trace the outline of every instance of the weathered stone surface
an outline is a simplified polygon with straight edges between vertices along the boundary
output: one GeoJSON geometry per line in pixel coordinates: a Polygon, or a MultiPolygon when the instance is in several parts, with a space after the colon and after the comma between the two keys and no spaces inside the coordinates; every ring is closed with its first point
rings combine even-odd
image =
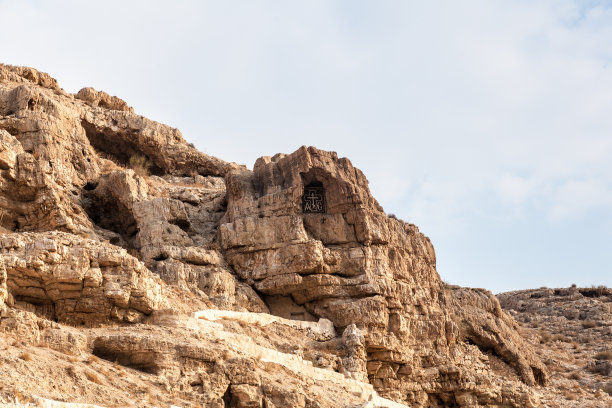
{"type": "Polygon", "coordinates": [[[10,308],[5,308],[0,314],[0,331],[6,333],[23,342],[37,345],[41,338],[39,326],[39,318],[32,312],[10,308]]]}
{"type": "MultiPolygon", "coordinates": [[[[29,68],[0,65],[0,311],[0,336],[23,339],[33,353],[49,359],[50,367],[28,359],[19,342],[7,349],[14,359],[0,365],[0,375],[17,393],[22,375],[46,390],[45,398],[83,394],[88,402],[106,400],[111,405],[180,405],[281,407],[394,406],[536,406],[538,398],[535,385],[546,385],[549,373],[520,333],[515,321],[502,311],[490,292],[444,286],[437,272],[434,246],[415,226],[387,216],[370,193],[364,174],[335,153],[304,147],[289,155],[259,158],[252,170],[202,154],[184,141],[179,131],[137,115],[122,99],[86,87],[74,96],[64,92],[50,76],[29,68]],[[57,360],[59,354],[86,355],[91,352],[109,360],[104,364],[92,358],[75,368],[57,360]],[[196,322],[186,316],[204,308],[215,308],[213,322],[196,322]],[[115,382],[106,374],[96,377],[86,364],[131,378],[132,383],[115,382]],[[42,375],[56,363],[64,374],[42,375]],[[334,326],[316,330],[318,320],[334,326]],[[52,320],[74,325],[70,329],[52,320]],[[271,312],[286,319],[261,314],[271,312]]],[[[568,311],[563,314],[573,318],[594,318],[597,310],[568,311]]]]}
{"type": "Polygon", "coordinates": [[[115,96],[111,96],[105,92],[96,90],[90,87],[86,87],[81,89],[75,96],[75,98],[85,101],[92,107],[99,107],[111,110],[128,111],[134,113],[133,108],[129,107],[126,102],[115,96]]]}
{"type": "Polygon", "coordinates": [[[72,355],[79,355],[87,350],[87,337],[73,328],[67,328],[55,322],[39,317],[33,312],[11,308],[5,308],[0,314],[0,333],[7,334],[22,343],[50,349],[72,355]]]}
{"type": "Polygon", "coordinates": [[[4,264],[0,264],[0,310],[4,309],[4,304],[6,300],[8,295],[7,284],[7,278],[6,267],[4,264]]]}
{"type": "MultiPolygon", "coordinates": [[[[242,330],[236,333],[224,325],[212,321],[162,315],[153,317],[151,321],[162,328],[152,327],[144,333],[138,329],[113,329],[101,335],[92,330],[94,355],[132,369],[167,379],[172,384],[197,395],[200,402],[206,406],[217,407],[231,406],[258,407],[348,407],[361,406],[370,400],[375,401],[377,407],[402,408],[406,406],[377,397],[371,385],[347,378],[342,374],[329,370],[313,367],[312,363],[297,355],[280,352],[253,342],[242,330]],[[162,340],[157,334],[168,327],[172,328],[162,340]]],[[[278,321],[282,319],[249,313],[227,312],[219,314],[217,321],[225,317],[231,320],[242,317],[255,321],[260,318],[263,326],[271,324],[269,320],[278,321]]],[[[203,318],[215,317],[213,313],[206,313],[203,318]]],[[[281,328],[279,334],[289,334],[281,328]]],[[[274,331],[268,331],[274,336],[274,331]]]]}
{"type": "Polygon", "coordinates": [[[491,350],[495,355],[500,357],[511,365],[527,385],[544,384],[548,382],[548,370],[536,355],[530,345],[519,335],[517,324],[510,316],[503,312],[496,297],[494,297],[489,291],[460,288],[451,289],[448,300],[453,306],[454,320],[459,326],[460,330],[459,335],[484,350],[491,350]]]}
{"type": "Polygon", "coordinates": [[[15,66],[0,64],[0,82],[5,83],[11,82],[12,83],[32,85],[32,84],[55,91],[61,94],[65,94],[58,85],[57,81],[48,74],[38,71],[34,68],[28,67],[15,66]]]}
{"type": "Polygon", "coordinates": [[[346,375],[351,378],[361,381],[368,381],[366,365],[367,357],[365,346],[365,339],[363,333],[357,328],[355,324],[350,324],[344,331],[342,335],[342,342],[347,351],[346,356],[342,358],[342,365],[346,375]]]}
{"type": "Polygon", "coordinates": [[[119,165],[128,166],[133,155],[140,154],[149,161],[151,173],[159,174],[221,176],[238,166],[201,153],[184,141],[179,131],[137,115],[121,100],[87,88],[78,93],[75,98],[61,90],[53,78],[30,68],[0,65],[0,170],[2,177],[0,188],[0,210],[5,213],[0,226],[11,231],[58,230],[80,233],[91,233],[92,225],[80,204],[82,187],[96,182],[100,176],[119,165]]]}
{"type": "Polygon", "coordinates": [[[82,325],[94,324],[112,319],[131,321],[137,320],[157,309],[167,307],[167,301],[164,296],[159,278],[146,269],[144,265],[121,248],[78,237],[67,233],[51,232],[41,233],[0,234],[0,263],[6,271],[8,290],[16,302],[29,304],[40,314],[59,321],[82,325]]]}
{"type": "MultiPolygon", "coordinates": [[[[334,327],[331,321],[322,318],[317,322],[288,319],[283,318],[269,314],[262,313],[242,312],[238,312],[222,310],[207,309],[201,311],[195,312],[194,317],[200,319],[215,321],[223,319],[238,321],[250,325],[255,325],[264,327],[273,323],[277,323],[299,329],[304,331],[306,336],[318,341],[326,341],[334,339],[336,335],[334,327]]],[[[351,355],[355,355],[359,358],[365,359],[365,355],[362,354],[363,342],[363,334],[352,324],[344,333],[342,339],[343,346],[355,350],[350,352],[351,355]]]]}
{"type": "Polygon", "coordinates": [[[291,154],[260,158],[252,171],[238,170],[226,174],[227,196],[227,212],[219,229],[221,245],[226,249],[226,258],[240,277],[253,284],[263,294],[290,296],[315,316],[330,319],[338,329],[355,326],[364,331],[364,355],[347,360],[348,366],[358,366],[367,359],[369,379],[380,393],[391,398],[420,406],[442,397],[448,403],[473,405],[512,400],[490,381],[486,387],[478,387],[477,368],[471,360],[482,354],[479,350],[459,347],[463,341],[472,341],[484,350],[490,350],[515,369],[527,385],[547,383],[547,370],[514,329],[513,321],[502,312],[493,295],[465,290],[455,293],[446,291],[435,269],[435,253],[430,241],[415,226],[387,216],[368,190],[366,177],[346,159],[340,159],[333,153],[303,147],[291,154]],[[326,213],[303,213],[302,196],[307,185],[317,185],[324,190],[326,213]],[[454,363],[455,375],[440,369],[450,362],[454,363]],[[444,393],[449,388],[465,391],[457,397],[444,393]]]}
{"type": "Polygon", "coordinates": [[[83,194],[87,201],[86,210],[98,228],[96,233],[107,238],[112,243],[135,251],[146,266],[161,276],[166,282],[196,292],[220,308],[248,310],[255,312],[267,311],[267,308],[251,287],[237,280],[222,254],[212,244],[216,238],[217,226],[225,207],[225,189],[221,179],[198,177],[199,187],[192,187],[187,181],[194,185],[197,178],[181,179],[182,187],[174,185],[160,178],[146,180],[131,170],[112,171],[101,177],[96,185],[83,194]]]}

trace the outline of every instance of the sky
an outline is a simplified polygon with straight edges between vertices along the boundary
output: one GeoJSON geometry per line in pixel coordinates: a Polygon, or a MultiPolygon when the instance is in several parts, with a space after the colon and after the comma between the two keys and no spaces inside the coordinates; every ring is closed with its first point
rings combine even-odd
{"type": "Polygon", "coordinates": [[[108,1],[101,2],[24,0],[0,0],[0,63],[31,66],[50,74],[70,93],[89,85],[125,99],[138,113],[180,129],[185,139],[206,153],[251,167],[259,156],[292,152],[302,145],[313,145],[348,158],[368,176],[371,191],[387,212],[416,225],[433,241],[437,256],[437,270],[446,282],[498,292],[525,288],[612,285],[612,1],[496,1],[330,1],[108,1]]]}

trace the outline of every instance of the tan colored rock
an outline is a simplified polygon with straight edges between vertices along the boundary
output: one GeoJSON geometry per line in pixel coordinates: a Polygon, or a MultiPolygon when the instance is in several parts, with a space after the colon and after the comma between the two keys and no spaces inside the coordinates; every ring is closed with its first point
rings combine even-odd
{"type": "MultiPolygon", "coordinates": [[[[76,96],[66,95],[48,75],[28,68],[1,65],[0,70],[0,232],[42,231],[59,230],[121,246],[144,261],[146,266],[180,286],[221,307],[265,311],[266,307],[249,286],[237,281],[221,255],[213,249],[208,251],[201,247],[213,244],[219,220],[225,211],[225,186],[220,176],[237,166],[203,154],[185,142],[177,130],[139,116],[120,99],[85,87],[76,96]],[[135,167],[138,174],[124,168],[132,165],[130,161],[137,154],[150,164],[148,172],[166,177],[146,177],[147,169],[135,167]]],[[[131,313],[125,319],[137,318],[131,313]]]]}
{"type": "Polygon", "coordinates": [[[28,84],[32,84],[62,93],[57,81],[48,74],[38,71],[34,68],[28,67],[15,66],[0,64],[0,82],[8,82],[28,84]]]}
{"type": "Polygon", "coordinates": [[[0,264],[0,311],[4,308],[4,304],[6,300],[8,295],[7,284],[7,278],[6,267],[4,264],[0,264]]]}
{"type": "MultiPolygon", "coordinates": [[[[289,155],[259,158],[252,171],[201,153],[184,141],[179,131],[138,115],[121,99],[87,87],[75,95],[65,93],[50,76],[30,68],[0,65],[0,311],[0,337],[12,339],[0,363],[1,403],[33,384],[46,391],[44,398],[106,403],[110,406],[156,406],[179,405],[329,408],[333,407],[464,406],[537,406],[539,390],[532,385],[546,385],[549,372],[520,333],[515,321],[501,310],[495,298],[486,291],[447,287],[438,277],[433,243],[413,225],[388,217],[370,193],[364,174],[334,153],[303,147],[289,155]],[[226,310],[206,310],[212,321],[197,321],[186,316],[206,307],[226,310]],[[319,318],[336,326],[317,332],[319,318]],[[73,360],[92,352],[103,359],[73,360]],[[292,320],[263,315],[271,312],[292,320]],[[53,320],[74,325],[70,329],[53,320]]],[[[573,319],[594,318],[603,307],[562,312],[573,319]]],[[[579,302],[587,295],[571,289],[567,297],[579,302]]]]}
{"type": "Polygon", "coordinates": [[[333,371],[313,367],[310,361],[303,360],[300,356],[284,353],[259,345],[242,332],[235,333],[224,325],[201,320],[194,322],[179,316],[173,321],[172,316],[156,316],[153,321],[164,326],[159,328],[151,327],[144,332],[138,329],[114,329],[103,334],[93,334],[93,354],[104,360],[113,361],[131,370],[137,370],[147,375],[165,379],[174,387],[181,387],[187,393],[195,393],[203,405],[214,407],[234,406],[259,407],[299,407],[314,406],[322,408],[365,406],[370,399],[379,407],[405,408],[405,406],[378,397],[369,384],[360,382],[333,371]],[[161,331],[167,334],[161,339],[158,335],[161,331]]]}
{"type": "Polygon", "coordinates": [[[259,387],[247,384],[239,384],[237,385],[231,385],[230,392],[231,396],[230,405],[239,408],[259,408],[263,407],[263,396],[259,387]]]}
{"type": "Polygon", "coordinates": [[[127,167],[133,155],[139,154],[148,159],[153,173],[170,173],[178,175],[224,175],[226,171],[239,167],[201,153],[184,141],[179,131],[136,115],[120,99],[86,88],[75,97],[68,95],[60,89],[54,79],[30,68],[0,65],[0,169],[3,181],[0,185],[0,208],[5,214],[1,225],[10,231],[61,230],[83,234],[92,231],[92,225],[79,202],[81,198],[81,189],[89,183],[95,183],[106,169],[116,167],[109,159],[127,167]]]}
{"type": "Polygon", "coordinates": [[[73,324],[86,325],[107,321],[111,319],[126,320],[137,320],[159,308],[167,306],[167,301],[163,296],[159,278],[146,269],[144,265],[122,249],[65,233],[29,233],[0,235],[0,262],[6,270],[8,290],[17,303],[23,302],[35,306],[35,311],[50,318],[73,324]]]}
{"type": "Polygon", "coordinates": [[[88,404],[74,403],[58,401],[42,398],[38,398],[37,403],[39,408],[103,408],[102,406],[93,404],[88,404]]]}
{"type": "Polygon", "coordinates": [[[267,308],[251,287],[237,280],[222,254],[210,245],[216,237],[216,225],[223,214],[220,210],[225,197],[224,185],[214,178],[209,180],[200,176],[201,187],[191,187],[184,179],[179,182],[188,186],[175,186],[163,179],[146,180],[131,170],[117,170],[102,176],[96,185],[84,194],[87,212],[98,228],[97,233],[113,243],[135,251],[147,266],[169,283],[197,293],[220,308],[248,310],[256,312],[267,312],[267,308]],[[183,198],[190,192],[189,199],[183,198]],[[179,198],[167,197],[173,195],[179,198]]]}
{"type": "Polygon", "coordinates": [[[33,344],[38,344],[41,337],[39,326],[38,324],[39,320],[35,314],[31,312],[9,308],[5,308],[0,314],[0,331],[9,334],[23,342],[33,344]]]}
{"type": "MultiPolygon", "coordinates": [[[[303,147],[291,154],[260,158],[252,171],[238,170],[226,174],[228,210],[219,230],[221,243],[226,250],[226,257],[239,276],[265,294],[290,296],[315,316],[330,319],[338,329],[354,325],[365,333],[365,356],[358,351],[346,361],[354,372],[367,372],[370,381],[381,394],[393,399],[418,406],[425,405],[433,398],[442,398],[449,404],[485,404],[512,399],[503,395],[504,378],[497,378],[483,386],[480,371],[491,377],[483,351],[490,350],[515,369],[526,384],[547,383],[547,370],[515,330],[513,321],[500,310],[494,298],[465,290],[460,295],[446,294],[435,268],[435,253],[430,241],[414,226],[386,216],[368,190],[366,177],[346,159],[340,159],[333,153],[303,147]],[[323,190],[325,213],[303,213],[308,185],[323,190]],[[459,347],[465,340],[473,341],[482,349],[459,347]],[[470,390],[470,394],[446,394],[448,387],[459,390],[470,390]],[[470,326],[472,336],[463,336],[462,327],[470,326]],[[487,336],[485,327],[494,330],[495,335],[487,336]],[[451,372],[443,366],[449,363],[455,363],[451,372]],[[483,369],[475,362],[481,359],[483,369]]],[[[514,390],[519,405],[525,400],[525,391],[519,387],[514,390]]]]}
{"type": "Polygon", "coordinates": [[[345,375],[356,380],[366,382],[368,381],[367,372],[367,357],[365,345],[365,338],[362,332],[357,328],[355,324],[350,324],[344,331],[342,335],[342,342],[347,351],[346,355],[342,359],[342,366],[345,371],[345,375]]]}
{"type": "Polygon", "coordinates": [[[459,335],[485,350],[492,350],[494,354],[500,357],[511,365],[527,385],[544,384],[548,383],[548,370],[537,356],[531,347],[519,334],[516,322],[503,312],[496,297],[486,290],[480,290],[460,288],[456,288],[451,291],[448,301],[453,305],[454,320],[460,327],[459,335]]]}
{"type": "MultiPolygon", "coordinates": [[[[334,339],[337,336],[332,322],[326,319],[320,319],[316,322],[287,319],[264,313],[238,312],[223,310],[208,309],[193,313],[195,318],[211,321],[224,320],[238,321],[252,326],[254,325],[264,327],[272,323],[276,323],[305,331],[305,336],[312,338],[317,341],[326,341],[334,339]]],[[[346,329],[342,339],[343,347],[349,348],[348,352],[351,356],[355,355],[359,358],[366,358],[362,355],[363,341],[363,334],[353,325],[346,329]]]]}
{"type": "Polygon", "coordinates": [[[126,102],[115,96],[111,96],[105,92],[96,90],[90,87],[86,87],[81,89],[75,96],[75,98],[85,101],[92,107],[99,107],[111,110],[128,111],[132,113],[134,112],[133,108],[129,107],[126,102]]]}

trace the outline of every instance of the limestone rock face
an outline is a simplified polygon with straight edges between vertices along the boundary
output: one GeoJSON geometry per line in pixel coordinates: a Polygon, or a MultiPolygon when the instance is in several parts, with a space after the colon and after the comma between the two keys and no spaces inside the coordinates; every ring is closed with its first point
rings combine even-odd
{"type": "Polygon", "coordinates": [[[87,87],[80,90],[75,96],[75,98],[82,100],[93,106],[97,106],[111,110],[116,110],[134,112],[132,108],[128,106],[126,102],[115,96],[111,96],[105,92],[101,91],[97,91],[91,87],[87,87]]]}
{"type": "Polygon", "coordinates": [[[163,295],[159,277],[148,270],[142,263],[122,249],[114,246],[80,238],[67,233],[38,233],[8,234],[0,236],[0,262],[3,266],[6,283],[14,303],[28,303],[33,310],[50,319],[78,325],[88,325],[115,319],[135,322],[157,309],[167,307],[167,301],[163,295]]]}
{"type": "MultiPolygon", "coordinates": [[[[253,170],[200,153],[183,139],[178,130],[137,115],[125,101],[88,87],[69,95],[50,76],[30,68],[0,65],[0,337],[5,340],[12,360],[0,361],[0,375],[17,396],[23,384],[36,384],[45,390],[44,398],[63,400],[81,394],[87,402],[104,400],[113,406],[194,405],[244,407],[349,407],[530,406],[538,405],[535,385],[546,385],[549,373],[519,332],[515,321],[500,308],[497,300],[488,291],[445,286],[438,275],[433,244],[416,226],[386,215],[369,191],[367,178],[346,159],[312,147],[302,147],[292,154],[258,158],[253,170]],[[132,383],[96,378],[84,364],[95,364],[104,372],[127,376],[132,383]],[[91,357],[77,368],[90,375],[78,375],[59,353],[91,357]],[[28,359],[22,348],[27,347],[48,364],[28,359]],[[219,318],[206,324],[194,321],[195,315],[219,318]],[[324,321],[325,331],[313,329],[324,321]],[[60,353],[39,351],[42,346],[60,353]],[[157,391],[156,402],[148,389],[157,391]]],[[[2,387],[0,402],[7,400],[2,387]]]]}
{"type": "Polygon", "coordinates": [[[219,219],[223,216],[225,208],[225,187],[222,179],[214,177],[180,178],[169,179],[170,182],[158,177],[152,177],[147,181],[130,170],[119,170],[103,175],[84,193],[86,210],[98,228],[96,233],[107,238],[111,243],[133,250],[146,265],[170,284],[176,285],[195,291],[219,307],[230,309],[244,309],[256,312],[267,311],[267,308],[251,287],[237,280],[223,256],[214,245],[219,219]],[[184,185],[175,186],[173,181],[184,185]]]}
{"type": "Polygon", "coordinates": [[[468,290],[446,294],[435,266],[435,252],[429,239],[414,226],[386,216],[381,207],[370,194],[365,176],[347,160],[334,153],[303,147],[293,154],[259,158],[253,171],[237,170],[226,174],[227,196],[227,212],[219,229],[222,246],[226,249],[226,258],[238,274],[263,294],[289,296],[314,316],[327,318],[341,329],[353,324],[364,330],[367,371],[370,380],[381,394],[393,399],[419,405],[426,405],[434,395],[448,403],[455,403],[459,400],[483,404],[506,401],[501,387],[487,381],[486,387],[476,387],[478,375],[471,360],[480,358],[480,351],[462,347],[463,340],[471,340],[483,350],[491,350],[507,364],[515,368],[526,384],[547,383],[547,370],[515,331],[510,318],[503,313],[493,295],[468,290]],[[309,186],[316,186],[322,193],[324,212],[304,212],[309,186]],[[452,394],[443,389],[450,388],[464,391],[452,394]],[[494,335],[488,334],[487,328],[493,330],[494,335]]]}
{"type": "Polygon", "coordinates": [[[509,315],[503,312],[497,299],[489,291],[461,288],[453,288],[446,302],[452,304],[453,318],[459,325],[462,337],[484,350],[491,350],[494,354],[510,364],[517,372],[526,384],[532,385],[548,383],[548,371],[534,352],[532,348],[518,333],[518,325],[509,315]]]}
{"type": "Polygon", "coordinates": [[[120,99],[86,88],[74,97],[63,92],[52,77],[29,68],[0,65],[0,170],[2,177],[0,188],[0,209],[4,214],[0,223],[0,227],[10,231],[26,231],[59,230],[76,233],[83,233],[93,228],[80,203],[82,189],[89,183],[95,183],[101,175],[115,168],[128,165],[132,156],[140,154],[148,161],[152,174],[223,176],[228,170],[239,167],[201,153],[185,142],[178,130],[147,119],[134,113],[120,99]]]}
{"type": "Polygon", "coordinates": [[[49,76],[28,68],[0,65],[0,208],[0,232],[45,231],[59,230],[95,239],[100,239],[124,248],[144,262],[146,266],[171,283],[196,292],[219,307],[245,309],[259,312],[268,310],[251,287],[239,282],[213,243],[220,219],[225,211],[225,185],[221,176],[238,166],[201,153],[183,140],[180,131],[137,115],[120,99],[86,87],[74,96],[65,94],[49,76]],[[132,171],[130,159],[136,156],[141,157],[144,164],[132,171]]]}

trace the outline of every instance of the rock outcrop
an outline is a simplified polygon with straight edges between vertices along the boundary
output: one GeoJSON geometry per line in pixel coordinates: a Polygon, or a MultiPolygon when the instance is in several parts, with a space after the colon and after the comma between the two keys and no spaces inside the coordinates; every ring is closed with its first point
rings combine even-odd
{"type": "Polygon", "coordinates": [[[489,293],[464,289],[460,291],[446,291],[435,268],[435,252],[429,239],[414,226],[386,216],[381,207],[370,194],[365,176],[346,159],[340,159],[333,153],[303,147],[292,154],[260,158],[252,171],[236,170],[226,174],[227,194],[227,213],[220,226],[220,237],[227,259],[239,276],[265,295],[285,295],[314,316],[330,319],[340,330],[354,324],[365,332],[364,373],[383,396],[411,404],[426,405],[438,399],[445,404],[460,404],[462,400],[480,404],[507,403],[501,384],[490,381],[493,375],[479,376],[476,371],[487,370],[482,354],[465,346],[467,340],[486,352],[490,351],[515,369],[527,385],[546,384],[547,370],[515,330],[514,321],[502,312],[496,299],[489,293]],[[319,188],[324,209],[320,212],[304,212],[310,186],[319,188]],[[474,370],[474,364],[482,360],[482,366],[474,370]]]}
{"type": "Polygon", "coordinates": [[[83,239],[67,233],[49,232],[39,233],[3,234],[0,238],[0,263],[3,267],[10,298],[8,304],[30,310],[53,321],[58,321],[81,326],[95,324],[113,319],[131,322],[138,321],[155,310],[168,307],[167,297],[163,295],[159,277],[151,272],[137,259],[129,255],[124,249],[97,241],[83,239]]]}
{"type": "Polygon", "coordinates": [[[184,141],[179,131],[135,114],[116,98],[112,99],[94,91],[83,90],[77,96],[69,95],[59,88],[55,80],[30,68],[0,65],[0,169],[3,181],[0,191],[0,209],[4,214],[0,226],[9,231],[35,231],[58,230],[75,233],[91,232],[94,227],[80,204],[82,189],[119,165],[127,166],[132,156],[139,154],[145,158],[153,174],[223,176],[228,170],[239,167],[201,153],[184,141]]]}
{"type": "MultiPolygon", "coordinates": [[[[438,275],[433,244],[416,226],[386,215],[369,191],[367,179],[348,159],[307,146],[291,154],[259,158],[252,170],[200,153],[175,129],[139,116],[121,99],[87,87],[72,96],[61,89],[53,78],[32,69],[0,65],[0,301],[2,333],[10,337],[27,332],[31,347],[40,347],[42,322],[78,327],[87,339],[72,352],[96,355],[147,376],[152,387],[180,390],[183,400],[218,406],[275,407],[394,406],[534,406],[537,402],[536,386],[548,384],[548,370],[520,334],[517,325],[488,291],[445,286],[438,275]],[[224,310],[241,319],[220,318],[224,322],[201,327],[185,317],[200,309],[224,310]],[[331,321],[333,338],[321,332],[313,337],[315,321],[331,321]],[[177,335],[164,335],[164,330],[182,331],[176,321],[189,325],[188,341],[177,335]],[[339,400],[325,394],[325,388],[352,395],[339,400]],[[241,347],[232,350],[214,345],[230,339],[241,347]],[[261,313],[279,316],[262,326],[261,313]],[[286,319],[304,321],[303,325],[282,325],[286,319]],[[266,356],[275,356],[288,363],[278,365],[266,356]],[[300,375],[301,360],[306,360],[310,366],[300,375]],[[163,318],[166,309],[173,309],[172,318],[163,318]]],[[[66,344],[55,331],[53,344],[66,344]]],[[[51,391],[44,398],[58,397],[51,391]]]]}

